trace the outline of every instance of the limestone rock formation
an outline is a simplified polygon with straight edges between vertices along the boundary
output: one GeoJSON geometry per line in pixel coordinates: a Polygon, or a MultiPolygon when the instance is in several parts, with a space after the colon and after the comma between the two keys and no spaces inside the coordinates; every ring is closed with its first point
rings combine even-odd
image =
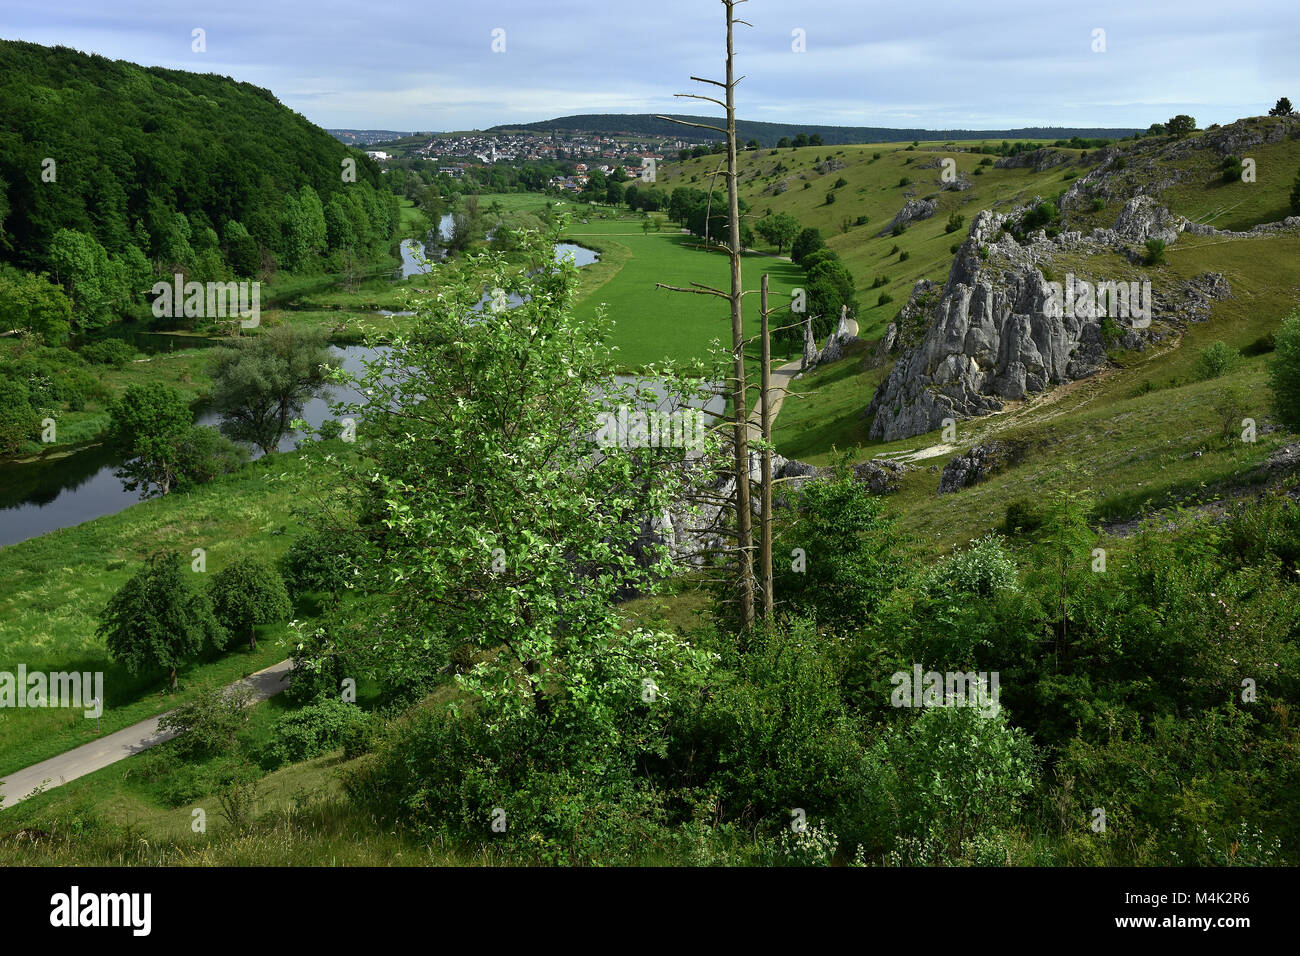
{"type": "MultiPolygon", "coordinates": [[[[1091,237],[1068,231],[1051,240],[1041,230],[1020,243],[1001,228],[1024,210],[1004,214],[983,210],[976,216],[942,289],[929,282],[919,282],[896,324],[897,347],[903,350],[889,377],[877,391],[866,413],[874,418],[869,435],[882,441],[906,438],[941,427],[945,419],[960,419],[1000,411],[1006,402],[1089,376],[1108,364],[1102,317],[1062,307],[1061,276],[1049,282],[1044,273],[1061,254],[1127,253],[1136,240],[1176,229],[1181,220],[1143,200],[1126,205],[1113,229],[1095,230],[1091,237]]],[[[1163,325],[1198,321],[1208,315],[1208,301],[1228,293],[1223,277],[1211,274],[1170,289],[1153,290],[1146,303],[1163,325]]],[[[1111,325],[1127,348],[1139,348],[1162,332],[1150,329],[1151,314],[1141,320],[1112,315],[1111,325]]],[[[1102,275],[1072,279],[1130,282],[1142,277],[1102,275]]]]}
{"type": "Polygon", "coordinates": [[[934,215],[937,209],[937,204],[934,200],[924,199],[909,199],[886,227],[877,234],[878,238],[889,234],[899,225],[905,228],[917,221],[928,218],[934,215]]]}
{"type": "Polygon", "coordinates": [[[1023,456],[1024,445],[1016,441],[994,440],[972,447],[969,451],[950,460],[943,469],[938,488],[938,495],[950,494],[983,481],[997,472],[1013,464],[1023,456]]]}

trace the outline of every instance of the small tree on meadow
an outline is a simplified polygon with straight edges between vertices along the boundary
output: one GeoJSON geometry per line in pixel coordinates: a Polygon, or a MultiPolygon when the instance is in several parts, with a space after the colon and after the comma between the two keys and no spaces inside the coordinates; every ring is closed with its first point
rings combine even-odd
{"type": "Polygon", "coordinates": [[[1195,119],[1189,115],[1185,114],[1179,114],[1169,119],[1166,125],[1167,132],[1176,138],[1181,138],[1195,131],[1196,127],[1195,119]]]}
{"type": "Polygon", "coordinates": [[[249,557],[236,560],[213,577],[210,587],[212,604],[218,619],[231,633],[248,633],[250,650],[256,650],[256,625],[286,620],[291,610],[291,603],[282,578],[275,569],[260,558],[249,557]]]}
{"type": "Polygon", "coordinates": [[[1275,335],[1276,346],[1269,371],[1275,413],[1284,424],[1293,429],[1300,429],[1300,310],[1296,310],[1284,319],[1281,329],[1275,335]]]}
{"type": "Polygon", "coordinates": [[[126,461],[117,473],[129,490],[141,489],[146,495],[153,491],[166,496],[178,478],[181,445],[189,435],[193,417],[187,402],[177,390],[157,381],[141,385],[130,385],[110,406],[109,442],[125,456],[126,461]]]}
{"type": "Polygon", "coordinates": [[[240,339],[235,346],[215,350],[211,362],[211,372],[214,383],[213,404],[222,414],[221,431],[231,439],[257,445],[266,453],[274,451],[306,404],[325,384],[329,367],[337,364],[321,332],[312,330],[306,331],[289,326],[277,326],[258,336],[240,339]]]}
{"type": "Polygon", "coordinates": [[[176,690],[178,666],[200,653],[206,641],[218,649],[225,646],[228,636],[215,618],[208,595],[194,584],[193,573],[186,569],[179,552],[164,552],[156,555],[111,598],[99,619],[97,634],[103,638],[112,659],[124,665],[132,675],[151,670],[169,671],[170,689],[176,690]]]}
{"type": "Polygon", "coordinates": [[[1291,102],[1287,97],[1283,96],[1278,99],[1275,105],[1269,112],[1269,116],[1290,116],[1294,114],[1294,109],[1291,102]]]}
{"type": "Polygon", "coordinates": [[[825,247],[825,241],[818,229],[810,227],[802,230],[794,241],[791,250],[791,258],[797,264],[801,264],[805,257],[825,247]]]}

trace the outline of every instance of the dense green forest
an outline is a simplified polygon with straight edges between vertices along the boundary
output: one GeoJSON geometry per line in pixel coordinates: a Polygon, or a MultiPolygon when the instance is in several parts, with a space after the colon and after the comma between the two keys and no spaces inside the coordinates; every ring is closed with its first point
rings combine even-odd
{"type": "Polygon", "coordinates": [[[225,77],[146,67],[57,47],[0,40],[0,301],[0,317],[7,328],[29,328],[54,341],[141,313],[152,277],[180,272],[192,280],[268,279],[278,270],[302,273],[341,268],[389,246],[398,222],[396,198],[384,187],[378,166],[279,103],[269,91],[225,77]]]}

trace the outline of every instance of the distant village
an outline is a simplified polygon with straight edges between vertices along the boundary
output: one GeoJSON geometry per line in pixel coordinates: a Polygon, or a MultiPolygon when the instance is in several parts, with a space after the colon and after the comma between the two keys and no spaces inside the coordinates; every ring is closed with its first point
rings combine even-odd
{"type": "MultiPolygon", "coordinates": [[[[640,178],[644,167],[664,161],[666,156],[675,159],[681,150],[695,148],[699,143],[681,139],[641,139],[576,131],[541,132],[515,131],[511,132],[476,132],[434,135],[408,155],[440,162],[439,171],[454,177],[463,175],[467,168],[503,163],[548,161],[574,163],[574,175],[553,177],[549,184],[556,188],[577,193],[584,188],[596,170],[609,179],[621,166],[627,179],[640,178]]],[[[380,162],[395,158],[393,154],[381,149],[372,149],[366,154],[380,162]]]]}

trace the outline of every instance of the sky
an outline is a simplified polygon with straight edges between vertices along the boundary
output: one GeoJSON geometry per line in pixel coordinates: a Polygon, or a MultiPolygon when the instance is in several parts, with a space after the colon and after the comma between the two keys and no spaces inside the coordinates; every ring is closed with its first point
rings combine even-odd
{"type": "MultiPolygon", "coordinates": [[[[690,75],[719,79],[723,76],[723,4],[717,0],[429,0],[419,3],[391,0],[224,0],[220,3],[150,2],[143,0],[2,0],[0,37],[70,47],[132,62],[225,75],[269,89],[284,103],[321,127],[415,131],[467,130],[580,113],[719,112],[712,104],[674,98],[674,92],[720,93],[689,80],[690,75]],[[194,30],[202,30],[204,50],[195,50],[194,30]]],[[[1203,126],[1267,112],[1280,95],[1300,104],[1300,2],[1290,0],[1101,0],[1084,4],[1049,0],[930,0],[926,3],[867,0],[750,0],[736,9],[753,27],[737,26],[737,114],[742,119],[830,125],[979,129],[1039,126],[1140,128],[1188,112],[1203,126]]]]}

